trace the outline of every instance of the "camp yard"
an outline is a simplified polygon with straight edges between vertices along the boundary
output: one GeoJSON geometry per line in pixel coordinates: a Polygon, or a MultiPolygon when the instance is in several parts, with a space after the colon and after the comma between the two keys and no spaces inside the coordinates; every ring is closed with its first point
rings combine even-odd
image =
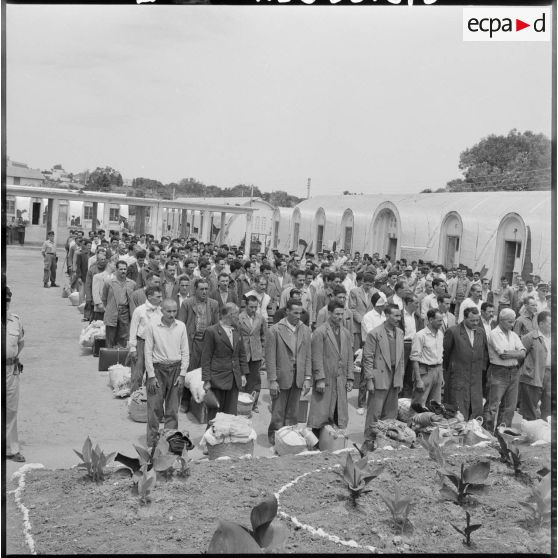
{"type": "MultiPolygon", "coordinates": [[[[11,478],[19,464],[6,462],[7,490],[22,489],[7,496],[7,553],[28,554],[30,541],[37,553],[206,553],[220,519],[232,521],[249,528],[251,509],[268,496],[279,494],[278,517],[271,523],[284,527],[287,536],[279,550],[287,553],[398,552],[551,553],[551,529],[545,517],[537,517],[537,503],[526,504],[550,462],[550,445],[520,445],[522,473],[515,476],[513,466],[502,463],[497,446],[477,448],[445,447],[446,465],[437,464],[420,444],[413,449],[387,441],[369,456],[371,468],[383,465],[383,470],[368,482],[367,491],[354,500],[340,473],[346,465],[346,454],[335,455],[324,452],[274,458],[266,438],[269,396],[266,392],[254,421],[258,435],[254,459],[207,461],[198,447],[189,454],[189,475],[158,478],[145,502],[133,492],[133,478],[109,462],[104,481],[95,484],[84,470],[75,468],[80,460],[72,450],[81,451],[87,435],[108,454],[117,451],[136,458],[133,445],[145,446],[145,425],[128,419],[126,401],[112,398],[105,373],[96,370],[96,359],[79,349],[80,314],[54,289],[43,290],[40,286],[42,263],[33,248],[8,248],[13,293],[12,311],[22,316],[26,332],[19,418],[20,439],[27,462],[44,464],[44,469],[29,469],[23,477],[11,478]],[[443,472],[459,476],[461,462],[467,467],[478,461],[491,464],[483,487],[457,503],[457,493],[446,475],[445,488],[441,491],[443,472]],[[407,521],[397,522],[382,496],[393,496],[397,485],[403,497],[410,497],[407,521]],[[482,525],[471,533],[471,546],[464,545],[465,536],[455,530],[466,530],[468,511],[471,525],[482,525]]],[[[356,393],[349,398],[351,440],[362,444],[362,419],[354,411],[356,393]]],[[[181,412],[179,425],[188,429],[193,442],[197,445],[206,427],[181,412]]],[[[351,459],[360,464],[356,449],[351,459]]]]}

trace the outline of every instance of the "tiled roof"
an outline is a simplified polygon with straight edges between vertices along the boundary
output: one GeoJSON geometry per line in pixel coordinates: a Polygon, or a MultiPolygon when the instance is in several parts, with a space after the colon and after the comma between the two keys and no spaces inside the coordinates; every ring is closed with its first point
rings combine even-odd
{"type": "Polygon", "coordinates": [[[27,167],[20,164],[11,164],[11,163],[7,165],[7,169],[6,171],[7,177],[13,177],[28,178],[40,180],[44,180],[44,177],[40,170],[36,169],[32,169],[27,167]]]}

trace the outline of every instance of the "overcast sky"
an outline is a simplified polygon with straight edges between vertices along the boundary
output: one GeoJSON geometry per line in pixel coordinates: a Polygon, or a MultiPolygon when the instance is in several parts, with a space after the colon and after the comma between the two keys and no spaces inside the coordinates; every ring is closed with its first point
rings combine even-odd
{"type": "Polygon", "coordinates": [[[462,8],[435,6],[152,6],[52,6],[7,4],[7,154],[14,159],[45,170],[58,162],[72,172],[109,165],[119,170],[125,178],[146,177],[168,182],[190,177],[223,187],[242,183],[258,185],[264,192],[279,189],[305,197],[307,177],[312,177],[312,194],[338,194],[346,189],[354,192],[413,193],[423,189],[443,187],[448,180],[461,176],[457,167],[460,152],[491,133],[504,134],[513,128],[551,134],[551,43],[462,42],[462,8]]]}

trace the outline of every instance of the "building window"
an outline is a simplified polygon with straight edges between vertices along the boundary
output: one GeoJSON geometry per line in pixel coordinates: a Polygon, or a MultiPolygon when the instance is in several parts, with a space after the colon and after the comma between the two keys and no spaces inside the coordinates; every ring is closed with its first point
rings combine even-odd
{"type": "Polygon", "coordinates": [[[110,208],[109,211],[109,221],[112,222],[118,222],[119,220],[119,208],[110,208]]]}
{"type": "Polygon", "coordinates": [[[93,207],[91,206],[84,206],[84,220],[92,220],[93,218],[93,207]]]}
{"type": "Polygon", "coordinates": [[[13,184],[16,185],[20,185],[20,177],[14,177],[13,180],[14,181],[13,184]]]}
{"type": "Polygon", "coordinates": [[[7,204],[7,211],[6,209],[7,214],[15,214],[15,199],[8,199],[6,200],[7,204]]]}

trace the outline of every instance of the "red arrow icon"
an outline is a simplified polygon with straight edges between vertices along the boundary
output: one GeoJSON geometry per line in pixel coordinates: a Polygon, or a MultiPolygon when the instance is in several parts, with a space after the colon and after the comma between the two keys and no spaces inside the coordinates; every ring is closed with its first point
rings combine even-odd
{"type": "Polygon", "coordinates": [[[519,31],[524,29],[531,26],[531,25],[521,20],[516,18],[516,31],[519,31]]]}

